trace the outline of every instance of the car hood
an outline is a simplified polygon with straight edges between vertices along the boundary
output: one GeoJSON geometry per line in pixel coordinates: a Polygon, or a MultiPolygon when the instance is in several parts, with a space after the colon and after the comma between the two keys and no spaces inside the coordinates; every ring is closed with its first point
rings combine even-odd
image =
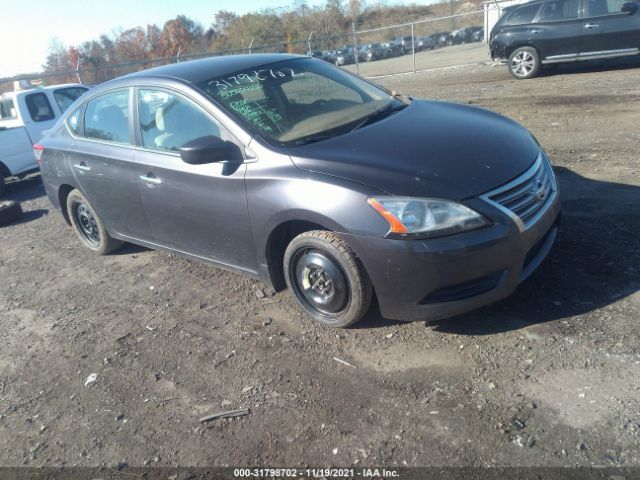
{"type": "Polygon", "coordinates": [[[540,148],[529,132],[517,123],[505,117],[483,109],[443,102],[414,100],[403,110],[358,130],[323,141],[294,148],[289,151],[294,165],[300,169],[335,176],[371,186],[390,194],[424,196],[460,200],[479,195],[511,180],[527,170],[538,156],[540,148]]]}

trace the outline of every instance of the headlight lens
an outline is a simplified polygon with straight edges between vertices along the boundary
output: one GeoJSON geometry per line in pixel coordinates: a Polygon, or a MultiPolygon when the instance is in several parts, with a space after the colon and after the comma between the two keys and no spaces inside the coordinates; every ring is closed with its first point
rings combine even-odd
{"type": "Polygon", "coordinates": [[[390,233],[402,236],[419,236],[430,237],[441,236],[475,229],[485,226],[490,223],[484,216],[465,206],[456,202],[437,199],[406,197],[376,197],[368,199],[368,204],[382,216],[390,225],[390,233]]]}

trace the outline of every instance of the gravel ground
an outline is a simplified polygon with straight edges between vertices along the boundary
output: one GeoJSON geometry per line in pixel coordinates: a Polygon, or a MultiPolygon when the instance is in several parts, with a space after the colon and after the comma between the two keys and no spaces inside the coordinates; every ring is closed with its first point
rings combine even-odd
{"type": "Polygon", "coordinates": [[[537,272],[506,301],[457,318],[430,324],[389,322],[373,312],[355,329],[339,331],[313,326],[300,312],[287,291],[261,298],[255,292],[264,287],[254,280],[172,256],[130,246],[109,257],[98,257],[85,250],[46,199],[38,175],[9,185],[9,197],[22,200],[26,215],[20,223],[0,228],[0,465],[163,465],[284,465],[640,466],[640,346],[636,337],[640,324],[640,170],[638,166],[640,111],[640,66],[620,64],[616,67],[582,66],[529,81],[513,81],[504,68],[485,65],[383,79],[386,86],[409,94],[478,105],[512,116],[530,129],[547,149],[558,173],[565,215],[555,250],[537,272]],[[249,407],[250,415],[200,424],[199,417],[216,411],[249,407]],[[84,386],[90,374],[97,374],[97,381],[84,386]]]}

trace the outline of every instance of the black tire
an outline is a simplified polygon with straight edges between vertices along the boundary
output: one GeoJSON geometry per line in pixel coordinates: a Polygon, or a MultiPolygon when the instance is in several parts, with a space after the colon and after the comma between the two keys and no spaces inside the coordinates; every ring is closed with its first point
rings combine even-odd
{"type": "Polygon", "coordinates": [[[84,195],[79,190],[72,190],[67,197],[67,211],[73,228],[76,233],[84,245],[98,255],[105,255],[114,251],[122,246],[124,242],[112,238],[108,233],[102,221],[84,195]]]}
{"type": "Polygon", "coordinates": [[[3,201],[0,201],[0,226],[8,225],[21,217],[23,213],[20,203],[12,200],[7,200],[3,201]]]}
{"type": "Polygon", "coordinates": [[[6,186],[5,179],[4,175],[0,172],[0,197],[4,196],[6,192],[6,186]]]}
{"type": "Polygon", "coordinates": [[[535,77],[540,72],[541,66],[540,58],[537,50],[531,47],[520,47],[512,52],[512,53],[509,57],[507,66],[508,66],[509,71],[514,78],[521,80],[535,77]]]}
{"type": "Polygon", "coordinates": [[[363,266],[349,246],[334,232],[316,230],[303,233],[294,238],[289,244],[285,252],[283,265],[287,285],[304,311],[315,321],[325,326],[340,328],[348,327],[359,321],[368,312],[373,294],[371,283],[363,266]]]}

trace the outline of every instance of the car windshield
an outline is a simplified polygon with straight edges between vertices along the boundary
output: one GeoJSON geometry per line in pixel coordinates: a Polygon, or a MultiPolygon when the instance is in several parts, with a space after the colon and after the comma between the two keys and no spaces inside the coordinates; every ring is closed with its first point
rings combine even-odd
{"type": "Polygon", "coordinates": [[[287,146],[317,141],[349,131],[377,112],[399,102],[387,92],[357,77],[321,61],[305,58],[299,58],[251,68],[202,82],[198,85],[210,98],[223,107],[242,124],[274,145],[287,146]]]}

